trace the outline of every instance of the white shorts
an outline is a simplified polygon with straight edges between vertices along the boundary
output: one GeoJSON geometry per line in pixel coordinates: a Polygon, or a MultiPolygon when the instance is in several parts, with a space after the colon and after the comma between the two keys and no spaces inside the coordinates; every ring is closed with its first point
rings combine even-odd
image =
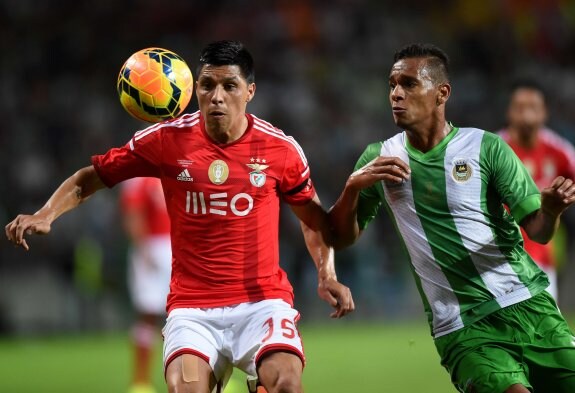
{"type": "Polygon", "coordinates": [[[156,236],[148,238],[145,242],[138,247],[130,250],[129,259],[128,284],[132,301],[135,308],[138,312],[152,314],[161,315],[165,314],[167,298],[169,287],[171,271],[171,261],[172,257],[171,253],[170,236],[156,236]]]}
{"type": "Polygon", "coordinates": [[[256,367],[259,360],[264,353],[275,350],[284,350],[296,354],[305,363],[302,341],[296,326],[300,313],[283,300],[272,299],[262,301],[215,308],[197,308],[175,309],[170,312],[163,330],[164,342],[163,356],[165,369],[174,358],[186,353],[195,355],[205,360],[211,367],[217,380],[221,379],[226,370],[233,366],[240,369],[249,375],[256,376],[256,367]]]}

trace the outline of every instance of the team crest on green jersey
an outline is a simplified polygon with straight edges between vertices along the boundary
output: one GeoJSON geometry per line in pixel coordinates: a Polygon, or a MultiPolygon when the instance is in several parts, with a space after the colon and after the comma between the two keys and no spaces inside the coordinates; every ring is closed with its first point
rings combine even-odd
{"type": "Polygon", "coordinates": [[[465,182],[471,178],[473,171],[471,166],[466,159],[454,159],[454,165],[452,171],[452,176],[455,181],[461,183],[465,182]]]}

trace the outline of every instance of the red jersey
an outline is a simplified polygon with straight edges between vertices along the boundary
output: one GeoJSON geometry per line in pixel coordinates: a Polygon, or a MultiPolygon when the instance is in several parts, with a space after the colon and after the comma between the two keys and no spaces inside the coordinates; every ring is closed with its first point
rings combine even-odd
{"type": "Polygon", "coordinates": [[[293,205],[308,203],[315,195],[306,158],[301,148],[292,137],[287,136],[280,130],[252,115],[247,114],[248,128],[241,138],[229,144],[219,144],[211,139],[206,132],[203,117],[197,112],[176,119],[154,125],[136,133],[126,146],[109,150],[105,155],[92,156],[92,162],[103,182],[109,187],[131,177],[157,177],[161,179],[170,220],[173,261],[167,309],[195,307],[217,307],[267,299],[282,299],[293,305],[293,291],[284,271],[279,267],[279,212],[280,198],[293,205]]]}
{"type": "Polygon", "coordinates": [[[129,180],[123,183],[120,195],[120,207],[125,212],[135,209],[142,211],[144,216],[147,230],[147,235],[165,235],[170,233],[170,221],[167,212],[161,183],[159,179],[150,177],[140,177],[129,180]]]}
{"type": "MultiPolygon", "coordinates": [[[[534,148],[530,149],[520,146],[512,141],[509,132],[505,129],[500,132],[501,137],[507,142],[521,160],[531,175],[540,190],[549,186],[557,176],[563,176],[571,179],[575,179],[575,149],[568,141],[549,129],[541,129],[537,135],[537,140],[534,148]]],[[[552,241],[545,245],[530,240],[522,230],[526,250],[534,260],[544,267],[554,266],[555,262],[553,258],[552,245],[552,241]]]]}

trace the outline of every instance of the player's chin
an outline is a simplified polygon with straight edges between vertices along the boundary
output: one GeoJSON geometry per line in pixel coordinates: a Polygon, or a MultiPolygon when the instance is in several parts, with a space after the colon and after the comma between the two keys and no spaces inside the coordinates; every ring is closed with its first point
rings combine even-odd
{"type": "Polygon", "coordinates": [[[207,121],[206,121],[209,129],[217,133],[224,133],[228,131],[229,127],[229,122],[228,122],[226,117],[224,116],[208,116],[207,121]]]}
{"type": "Polygon", "coordinates": [[[394,113],[393,116],[394,121],[397,126],[401,128],[407,128],[409,124],[409,123],[407,120],[404,115],[402,115],[394,113]]]}

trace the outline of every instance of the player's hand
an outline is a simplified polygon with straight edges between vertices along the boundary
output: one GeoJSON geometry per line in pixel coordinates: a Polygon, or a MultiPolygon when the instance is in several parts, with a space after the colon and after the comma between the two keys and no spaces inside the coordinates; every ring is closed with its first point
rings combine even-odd
{"type": "Polygon", "coordinates": [[[29,247],[23,235],[40,234],[46,234],[50,232],[51,224],[44,218],[38,215],[18,215],[14,220],[5,226],[5,232],[8,239],[17,246],[20,246],[29,251],[29,247]]]}
{"type": "Polygon", "coordinates": [[[352,187],[358,191],[371,186],[379,181],[384,181],[394,183],[401,183],[409,179],[411,171],[409,167],[404,161],[397,157],[389,157],[379,156],[361,168],[351,174],[348,180],[348,186],[352,187]]]}
{"type": "Polygon", "coordinates": [[[350,289],[333,278],[321,279],[318,285],[318,295],[324,300],[334,307],[335,311],[330,314],[330,317],[335,318],[340,318],[353,311],[354,311],[355,307],[350,289]]]}
{"type": "Polygon", "coordinates": [[[541,191],[541,209],[557,218],[560,215],[570,206],[575,202],[575,183],[570,179],[559,176],[552,183],[549,187],[545,188],[541,191]]]}

